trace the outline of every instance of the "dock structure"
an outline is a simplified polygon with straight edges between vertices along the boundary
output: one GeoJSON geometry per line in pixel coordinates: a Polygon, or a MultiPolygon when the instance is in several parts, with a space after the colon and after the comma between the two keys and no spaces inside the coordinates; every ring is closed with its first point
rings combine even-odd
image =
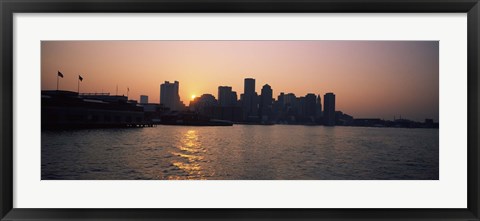
{"type": "Polygon", "coordinates": [[[126,127],[131,128],[140,128],[151,127],[155,127],[158,125],[151,123],[142,123],[140,124],[127,124],[126,127]]]}

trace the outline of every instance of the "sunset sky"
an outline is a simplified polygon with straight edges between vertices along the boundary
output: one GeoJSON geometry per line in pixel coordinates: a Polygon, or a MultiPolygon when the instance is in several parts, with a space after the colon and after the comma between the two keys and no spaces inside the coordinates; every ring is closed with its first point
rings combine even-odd
{"type": "Polygon", "coordinates": [[[243,91],[244,78],[256,78],[256,90],[259,94],[263,85],[268,84],[272,87],[275,100],[280,92],[294,93],[297,97],[312,93],[323,95],[328,92],[336,93],[336,109],[358,118],[374,118],[393,119],[394,116],[422,121],[426,118],[432,118],[438,121],[439,111],[439,41],[434,41],[42,41],[41,46],[41,90],[56,90],[57,71],[63,72],[64,78],[60,79],[60,90],[77,91],[78,74],[83,77],[80,87],[80,92],[108,92],[115,96],[117,84],[119,95],[126,94],[129,87],[129,99],[139,100],[139,95],[148,95],[150,103],[158,103],[160,95],[160,84],[166,81],[180,81],[180,98],[187,106],[193,95],[212,94],[218,98],[218,86],[232,86],[239,96],[243,91]]]}

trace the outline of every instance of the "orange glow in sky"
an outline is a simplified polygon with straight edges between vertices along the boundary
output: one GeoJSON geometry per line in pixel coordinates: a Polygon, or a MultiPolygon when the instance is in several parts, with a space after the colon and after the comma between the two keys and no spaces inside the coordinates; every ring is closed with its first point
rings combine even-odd
{"type": "Polygon", "coordinates": [[[129,99],[139,100],[139,95],[148,95],[150,103],[158,103],[160,95],[160,84],[166,81],[180,81],[180,98],[187,106],[194,97],[207,93],[217,96],[219,86],[232,86],[239,96],[243,91],[244,78],[256,78],[256,92],[260,94],[262,85],[269,84],[272,88],[275,99],[280,92],[293,93],[298,97],[311,93],[322,95],[333,91],[336,95],[336,109],[358,118],[378,118],[391,119],[396,116],[422,121],[426,118],[432,118],[438,121],[439,111],[439,41],[434,41],[42,41],[41,46],[41,78],[42,90],[56,90],[57,71],[63,72],[64,77],[60,81],[60,90],[77,91],[78,74],[84,78],[80,85],[80,92],[108,92],[114,96],[118,84],[118,94],[129,95],[129,99]]]}

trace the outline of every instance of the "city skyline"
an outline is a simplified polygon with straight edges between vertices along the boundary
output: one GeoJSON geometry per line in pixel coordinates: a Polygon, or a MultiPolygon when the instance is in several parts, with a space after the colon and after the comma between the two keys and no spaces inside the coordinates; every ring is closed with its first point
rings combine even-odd
{"type": "Polygon", "coordinates": [[[313,93],[320,96],[333,91],[339,98],[336,104],[337,109],[360,118],[370,117],[391,119],[395,116],[421,121],[428,117],[438,121],[438,42],[402,42],[316,41],[114,41],[48,41],[42,43],[42,90],[56,89],[56,71],[61,71],[65,77],[60,80],[60,90],[77,91],[78,75],[83,77],[79,92],[108,92],[114,95],[118,84],[118,95],[129,95],[129,99],[139,100],[140,95],[148,95],[150,103],[159,103],[160,83],[179,81],[180,100],[188,107],[193,95],[212,94],[218,99],[218,90],[220,86],[227,86],[237,93],[238,99],[243,92],[243,78],[253,78],[257,80],[254,90],[258,95],[265,84],[270,85],[275,100],[280,93],[293,93],[298,97],[313,93]],[[236,57],[245,66],[243,70],[219,71],[223,69],[229,70],[228,65],[237,66],[234,61],[236,57]],[[147,45],[157,45],[156,49],[164,49],[172,55],[155,56],[158,51],[146,49],[147,45]],[[312,56],[318,53],[316,49],[323,48],[335,58],[312,56]],[[229,49],[224,52],[230,57],[226,60],[219,60],[219,51],[229,49]],[[270,65],[260,66],[257,60],[261,60],[271,58],[266,63],[270,65]],[[354,60],[344,65],[347,69],[343,68],[339,60],[354,60]],[[196,63],[202,54],[208,58],[201,59],[210,62],[196,63]],[[167,65],[162,68],[154,65],[163,61],[167,65]],[[271,52],[285,52],[279,57],[271,52]],[[350,74],[344,71],[357,67],[357,71],[351,70],[350,74]],[[262,49],[269,49],[270,53],[261,53],[262,49]],[[244,60],[245,54],[255,58],[244,60]],[[291,62],[279,62],[288,58],[292,58],[291,62]],[[325,60],[338,63],[330,66],[325,60]],[[284,74],[286,66],[291,74],[284,74]],[[208,74],[208,68],[216,71],[208,74]],[[279,70],[283,70],[271,74],[272,70],[279,70]],[[247,50],[239,46],[249,46],[247,50]],[[326,64],[323,69],[319,63],[326,64]],[[375,74],[364,73],[369,70],[375,74]],[[144,58],[142,63],[136,60],[144,58]],[[396,63],[393,67],[387,63],[396,63]],[[305,65],[311,69],[302,69],[305,65]],[[159,59],[164,57],[168,62],[159,59]],[[208,67],[201,70],[202,65],[208,67]],[[326,70],[334,70],[326,74],[326,70]],[[97,55],[90,52],[97,51],[97,55]],[[371,58],[367,55],[376,55],[371,58]]]}

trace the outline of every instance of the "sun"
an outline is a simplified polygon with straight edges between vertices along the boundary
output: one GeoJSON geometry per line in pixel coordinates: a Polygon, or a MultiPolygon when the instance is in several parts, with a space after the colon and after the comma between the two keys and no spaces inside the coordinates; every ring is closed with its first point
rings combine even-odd
{"type": "Polygon", "coordinates": [[[191,94],[191,99],[194,100],[196,96],[194,93],[192,96],[191,94]]]}

